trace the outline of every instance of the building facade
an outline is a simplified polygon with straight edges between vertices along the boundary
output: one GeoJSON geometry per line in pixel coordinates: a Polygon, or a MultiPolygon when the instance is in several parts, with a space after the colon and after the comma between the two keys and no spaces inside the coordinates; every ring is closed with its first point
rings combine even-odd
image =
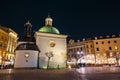
{"type": "Polygon", "coordinates": [[[67,35],[64,35],[60,34],[59,30],[53,26],[52,25],[52,21],[53,21],[51,17],[49,15],[45,20],[45,26],[41,27],[38,31],[35,32],[36,43],[41,52],[40,53],[39,67],[42,68],[46,69],[47,68],[66,68],[67,52],[67,46],[66,41],[67,35]]]}
{"type": "Polygon", "coordinates": [[[5,26],[0,26],[0,65],[4,65],[13,64],[14,62],[14,51],[17,45],[17,41],[18,37],[17,38],[18,34],[10,28],[4,27],[5,26]]]}
{"type": "Polygon", "coordinates": [[[120,42],[120,36],[118,35],[111,35],[113,36],[108,36],[104,37],[100,36],[101,37],[95,37],[95,39],[93,41],[94,52],[96,61],[94,62],[97,64],[109,64],[120,65],[120,60],[119,62],[120,54],[120,44],[119,46],[120,42]]]}
{"type": "Polygon", "coordinates": [[[25,36],[24,36],[18,40],[18,45],[15,51],[15,61],[14,68],[37,68],[35,67],[45,69],[63,68],[66,68],[67,52],[67,46],[66,41],[67,35],[60,34],[59,30],[53,26],[52,25],[52,21],[53,21],[51,17],[49,15],[45,20],[45,26],[42,26],[39,30],[34,33],[34,37],[32,38],[30,34],[31,32],[31,25],[30,23],[26,23],[25,26],[26,26],[25,29],[25,36]]]}
{"type": "Polygon", "coordinates": [[[25,28],[24,35],[19,37],[18,42],[17,48],[15,50],[15,59],[14,68],[38,68],[39,66],[38,67],[39,64],[39,60],[38,62],[39,58],[39,55],[40,51],[37,46],[35,40],[34,36],[33,38],[31,34],[32,30],[31,32],[32,28],[32,26],[30,22],[28,21],[24,26],[25,28]]]}
{"type": "MultiPolygon", "coordinates": [[[[91,38],[92,39],[83,39],[82,44],[83,42],[86,54],[86,57],[84,57],[85,59],[85,63],[88,65],[108,65],[106,64],[113,65],[120,65],[120,44],[119,46],[120,42],[120,35],[113,35],[104,37],[103,36],[91,38]]],[[[78,51],[77,46],[78,45],[78,43],[73,43],[76,44],[77,44],[77,45],[74,46],[75,49],[73,50],[76,51],[78,51]]],[[[68,45],[68,54],[69,52],[69,48],[70,48],[68,45]]],[[[77,52],[73,52],[75,53],[77,52]]]]}
{"type": "Polygon", "coordinates": [[[75,42],[75,41],[71,39],[71,40],[68,41],[67,48],[67,64],[69,68],[69,66],[74,67],[78,67],[79,65],[78,64],[82,63],[86,63],[84,62],[85,60],[84,59],[86,58],[84,58],[86,54],[86,50],[85,45],[82,41],[78,40],[75,42]]]}

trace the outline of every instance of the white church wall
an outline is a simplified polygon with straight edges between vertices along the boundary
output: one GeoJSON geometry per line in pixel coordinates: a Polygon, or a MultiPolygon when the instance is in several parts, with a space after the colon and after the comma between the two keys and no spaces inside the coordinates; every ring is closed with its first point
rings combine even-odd
{"type": "Polygon", "coordinates": [[[38,51],[28,50],[19,50],[15,52],[16,56],[15,54],[15,61],[14,68],[36,68],[37,66],[37,64],[38,60],[37,62],[38,58],[38,51]]]}
{"type": "Polygon", "coordinates": [[[36,38],[36,43],[41,51],[40,54],[40,68],[46,68],[47,66],[48,57],[44,54],[47,52],[52,52],[53,53],[53,57],[51,57],[50,62],[51,63],[49,63],[51,68],[57,68],[58,66],[62,68],[65,68],[66,66],[66,55],[67,51],[66,44],[66,36],[64,35],[55,35],[57,34],[53,35],[52,33],[52,37],[49,33],[49,37],[45,32],[44,36],[42,32],[42,36],[41,33],[37,33],[36,38]],[[55,46],[53,47],[50,46],[50,42],[53,41],[55,44],[55,46]]]}

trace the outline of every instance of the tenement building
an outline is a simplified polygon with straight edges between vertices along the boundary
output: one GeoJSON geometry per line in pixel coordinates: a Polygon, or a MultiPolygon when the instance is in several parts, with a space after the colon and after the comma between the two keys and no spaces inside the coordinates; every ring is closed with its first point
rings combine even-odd
{"type": "Polygon", "coordinates": [[[85,63],[85,58],[84,58],[86,54],[86,50],[85,45],[82,41],[78,40],[76,41],[71,39],[68,41],[67,48],[67,64],[69,68],[69,66],[73,67],[77,67],[79,64],[80,63],[85,63]]]}
{"type": "Polygon", "coordinates": [[[14,51],[17,45],[17,39],[18,39],[17,35],[18,35],[15,31],[10,28],[4,26],[0,26],[0,65],[4,65],[2,66],[9,65],[10,64],[11,66],[14,62],[14,51]]]}
{"type": "MultiPolygon", "coordinates": [[[[88,53],[92,52],[95,56],[95,64],[110,64],[119,65],[120,64],[119,60],[120,56],[120,44],[119,46],[120,42],[120,36],[118,35],[111,35],[113,36],[109,36],[103,37],[104,36],[96,37],[92,40],[90,40],[92,44],[90,45],[86,45],[87,51],[88,53]]],[[[89,39],[88,42],[86,39],[85,43],[88,44],[89,43],[89,39]]]]}
{"type": "MultiPolygon", "coordinates": [[[[120,42],[120,35],[113,35],[104,37],[103,36],[91,38],[92,39],[83,39],[82,43],[84,44],[85,48],[86,55],[84,56],[87,56],[83,58],[85,58],[85,61],[84,61],[87,65],[92,64],[99,65],[103,65],[107,64],[112,65],[120,65],[120,44],[119,46],[120,42]]],[[[78,51],[76,50],[78,50],[77,47],[77,45],[74,50],[78,51]]],[[[68,49],[70,48],[68,45],[68,49]]],[[[76,53],[75,51],[74,55],[76,53]]],[[[69,53],[69,50],[68,51],[69,53]]]]}

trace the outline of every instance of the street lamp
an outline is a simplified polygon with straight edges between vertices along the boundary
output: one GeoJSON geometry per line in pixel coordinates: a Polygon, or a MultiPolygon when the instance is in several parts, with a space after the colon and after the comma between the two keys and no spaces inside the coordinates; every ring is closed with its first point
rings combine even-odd
{"type": "Polygon", "coordinates": [[[120,55],[118,51],[118,47],[116,46],[115,45],[116,55],[116,64],[119,65],[119,59],[120,55]]]}
{"type": "Polygon", "coordinates": [[[119,52],[116,52],[116,56],[117,66],[119,66],[119,60],[120,56],[119,52]]]}
{"type": "Polygon", "coordinates": [[[80,51],[79,53],[79,50],[76,54],[76,65],[77,67],[81,66],[85,66],[85,55],[86,55],[84,51],[80,51]]]}
{"type": "Polygon", "coordinates": [[[80,52],[78,50],[76,54],[75,53],[76,64],[76,68],[78,67],[78,63],[77,65],[78,60],[80,57],[80,52]]]}

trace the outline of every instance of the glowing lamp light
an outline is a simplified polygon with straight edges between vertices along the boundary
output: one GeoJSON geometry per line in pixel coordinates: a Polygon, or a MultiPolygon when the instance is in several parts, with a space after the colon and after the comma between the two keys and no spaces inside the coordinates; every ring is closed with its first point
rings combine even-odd
{"type": "Polygon", "coordinates": [[[119,49],[117,48],[119,47],[115,46],[115,50],[119,49]]]}
{"type": "Polygon", "coordinates": [[[25,57],[27,58],[31,55],[29,53],[25,53],[25,57]]]}
{"type": "Polygon", "coordinates": [[[77,53],[78,54],[80,54],[79,50],[77,53]]]}
{"type": "Polygon", "coordinates": [[[85,52],[81,51],[81,55],[82,54],[85,52]]]}
{"type": "Polygon", "coordinates": [[[0,55],[0,60],[2,58],[0,55]]]}
{"type": "Polygon", "coordinates": [[[69,65],[68,68],[71,69],[71,65],[69,65]]]}

